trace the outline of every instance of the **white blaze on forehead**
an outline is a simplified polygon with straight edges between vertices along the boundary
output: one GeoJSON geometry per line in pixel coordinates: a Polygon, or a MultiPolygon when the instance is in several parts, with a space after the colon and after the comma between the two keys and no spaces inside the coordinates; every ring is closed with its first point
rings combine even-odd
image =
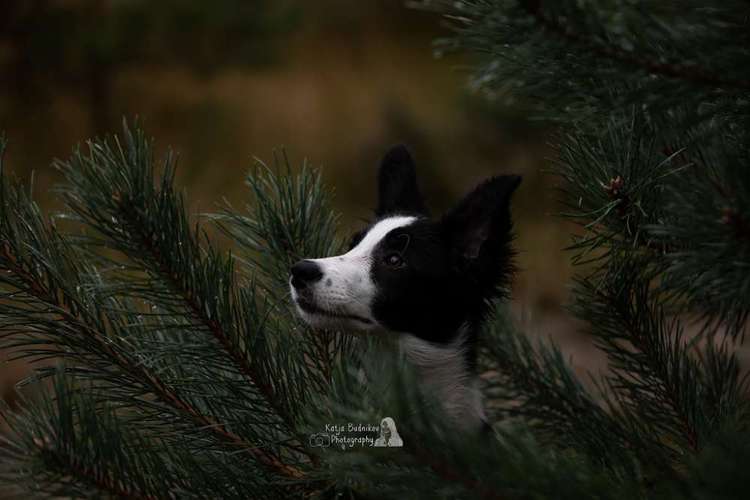
{"type": "Polygon", "coordinates": [[[343,256],[355,256],[370,255],[372,251],[377,245],[388,233],[397,228],[407,226],[418,219],[412,216],[397,216],[384,219],[375,224],[360,242],[350,251],[343,256]]]}

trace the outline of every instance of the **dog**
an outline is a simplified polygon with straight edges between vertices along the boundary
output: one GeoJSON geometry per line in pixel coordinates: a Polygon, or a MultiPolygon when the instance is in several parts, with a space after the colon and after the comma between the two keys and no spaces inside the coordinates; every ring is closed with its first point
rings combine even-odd
{"type": "Polygon", "coordinates": [[[316,328],[395,334],[406,358],[415,365],[417,374],[426,391],[436,396],[449,416],[463,427],[487,427],[477,372],[477,337],[495,299],[505,297],[513,274],[512,225],[509,200],[521,181],[520,176],[502,175],[485,180],[446,213],[437,219],[432,219],[418,187],[414,160],[405,146],[399,144],[388,151],[381,162],[378,175],[378,203],[375,221],[353,237],[349,251],[341,255],[299,261],[291,268],[289,283],[296,310],[304,321],[316,328]]]}

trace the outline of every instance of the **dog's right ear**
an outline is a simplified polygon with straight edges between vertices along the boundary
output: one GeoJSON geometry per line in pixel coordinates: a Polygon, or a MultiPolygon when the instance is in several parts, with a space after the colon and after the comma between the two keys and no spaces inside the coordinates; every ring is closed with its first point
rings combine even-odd
{"type": "Polygon", "coordinates": [[[385,155],[380,166],[378,180],[378,206],[375,213],[379,217],[397,213],[428,215],[428,211],[418,187],[416,177],[415,164],[407,148],[403,145],[398,145],[391,148],[385,155]]]}
{"type": "Polygon", "coordinates": [[[443,225],[450,238],[455,253],[467,261],[473,261],[482,255],[492,255],[494,259],[503,251],[509,251],[507,247],[512,237],[511,233],[510,202],[511,196],[521,183],[520,176],[504,175],[490,178],[478,186],[443,217],[443,225]],[[481,252],[485,247],[490,247],[487,251],[481,252]]]}

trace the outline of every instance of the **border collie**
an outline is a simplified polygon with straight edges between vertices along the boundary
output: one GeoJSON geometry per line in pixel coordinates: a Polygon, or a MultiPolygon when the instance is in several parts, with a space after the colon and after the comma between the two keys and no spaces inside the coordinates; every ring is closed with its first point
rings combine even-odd
{"type": "Polygon", "coordinates": [[[441,401],[448,415],[464,428],[486,425],[476,369],[476,339],[492,300],[505,295],[512,275],[512,227],[509,206],[511,196],[522,180],[517,176],[497,176],[484,181],[442,217],[432,220],[418,188],[414,163],[405,146],[394,146],[385,156],[379,169],[378,202],[375,222],[354,236],[348,252],[337,256],[299,261],[291,269],[290,285],[292,298],[301,317],[313,327],[397,334],[401,350],[416,367],[421,383],[441,401]]]}

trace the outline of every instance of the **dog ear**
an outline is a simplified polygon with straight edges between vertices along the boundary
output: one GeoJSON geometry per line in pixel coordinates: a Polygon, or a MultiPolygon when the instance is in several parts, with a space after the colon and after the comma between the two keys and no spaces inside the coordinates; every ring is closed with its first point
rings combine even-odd
{"type": "Polygon", "coordinates": [[[488,246],[491,254],[504,249],[509,252],[508,244],[511,239],[510,197],[521,183],[521,176],[498,176],[489,179],[482,183],[471,192],[443,217],[442,223],[455,253],[464,259],[471,261],[478,258],[482,249],[488,246]]]}
{"type": "Polygon", "coordinates": [[[415,165],[410,153],[404,145],[398,145],[391,148],[385,155],[380,166],[378,180],[378,206],[375,213],[379,217],[396,213],[414,213],[422,215],[428,215],[427,210],[417,184],[415,165]]]}

